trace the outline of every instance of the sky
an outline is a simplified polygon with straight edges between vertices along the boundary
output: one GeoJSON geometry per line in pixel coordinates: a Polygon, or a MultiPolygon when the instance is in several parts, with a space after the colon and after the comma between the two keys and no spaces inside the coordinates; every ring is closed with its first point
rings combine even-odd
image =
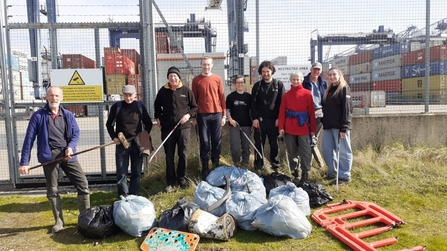
{"type": "MultiPolygon", "coordinates": [[[[264,1],[259,0],[260,51],[259,60],[269,60],[281,56],[287,56],[289,65],[296,65],[309,64],[310,50],[310,39],[319,35],[355,33],[370,33],[381,25],[387,29],[391,29],[396,33],[402,32],[412,25],[424,29],[426,13],[425,9],[426,1],[418,0],[368,1],[356,1],[340,0],[336,2],[327,0],[316,1],[302,0],[286,0],[264,1]]],[[[58,0],[58,22],[106,22],[111,19],[116,22],[138,22],[138,0],[97,0],[93,1],[81,0],[74,1],[58,0]]],[[[203,18],[217,31],[217,42],[216,51],[227,53],[229,46],[227,30],[227,15],[226,2],[232,0],[222,1],[221,10],[205,10],[209,0],[155,0],[164,16],[169,23],[185,23],[191,13],[195,13],[197,21],[203,18]]],[[[59,48],[62,53],[74,53],[80,48],[85,48],[91,43],[87,38],[92,36],[90,32],[80,30],[74,37],[72,31],[60,31],[59,48]]],[[[248,56],[256,56],[256,0],[248,0],[245,18],[250,31],[245,33],[245,42],[249,47],[248,56]]],[[[25,0],[8,0],[8,17],[8,22],[26,22],[25,0]]],[[[430,23],[434,23],[447,17],[447,0],[431,0],[430,23]]],[[[200,38],[184,39],[185,53],[204,52],[204,40],[200,38]]],[[[324,55],[329,57],[336,53],[342,52],[354,46],[324,46],[324,55]]],[[[135,39],[122,40],[122,47],[135,47],[139,44],[135,39]]],[[[154,22],[161,23],[161,19],[154,8],[154,22]]],[[[104,33],[101,43],[107,45],[107,34],[104,33]]],[[[41,15],[41,21],[46,22],[45,16],[41,15]]],[[[43,34],[42,41],[48,40],[43,34]]],[[[45,5],[45,1],[41,0],[41,5],[45,5]]]]}

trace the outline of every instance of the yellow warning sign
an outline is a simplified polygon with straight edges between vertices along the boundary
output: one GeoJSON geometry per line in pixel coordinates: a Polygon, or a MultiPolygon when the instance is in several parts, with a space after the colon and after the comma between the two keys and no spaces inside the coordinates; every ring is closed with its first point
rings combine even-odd
{"type": "Polygon", "coordinates": [[[69,85],[85,85],[85,83],[80,75],[77,70],[75,70],[68,84],[69,85]]]}

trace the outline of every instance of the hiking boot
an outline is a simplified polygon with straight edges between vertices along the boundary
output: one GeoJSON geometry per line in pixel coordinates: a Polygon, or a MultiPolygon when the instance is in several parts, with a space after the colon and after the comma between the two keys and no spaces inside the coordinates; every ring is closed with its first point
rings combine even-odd
{"type": "Polygon", "coordinates": [[[179,182],[179,185],[181,189],[185,189],[189,188],[189,185],[187,180],[185,179],[187,178],[181,178],[179,182]]]}
{"type": "Polygon", "coordinates": [[[323,178],[324,180],[329,181],[336,179],[336,178],[331,176],[327,176],[323,178]]]}
{"type": "Polygon", "coordinates": [[[173,191],[173,187],[170,185],[168,185],[165,189],[165,191],[169,193],[173,191]]]}
{"type": "Polygon", "coordinates": [[[215,168],[219,167],[219,158],[213,158],[212,161],[213,168],[215,168]]]}
{"type": "Polygon", "coordinates": [[[308,182],[309,181],[308,177],[308,173],[306,172],[302,172],[302,174],[301,178],[299,182],[302,183],[308,182]]]}
{"type": "MultiPolygon", "coordinates": [[[[338,184],[341,185],[346,184],[351,182],[351,179],[349,178],[345,179],[339,178],[338,180],[338,184]]],[[[331,184],[331,185],[335,185],[337,184],[337,180],[336,179],[332,181],[331,184]]]]}
{"type": "Polygon", "coordinates": [[[209,161],[206,159],[201,159],[202,163],[202,168],[201,173],[203,182],[204,181],[206,181],[206,179],[209,173],[209,161]]]}

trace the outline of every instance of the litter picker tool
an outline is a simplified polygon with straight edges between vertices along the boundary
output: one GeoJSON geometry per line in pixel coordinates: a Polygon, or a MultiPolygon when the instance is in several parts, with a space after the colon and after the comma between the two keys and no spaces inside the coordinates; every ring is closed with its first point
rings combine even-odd
{"type": "Polygon", "coordinates": [[[336,190],[338,193],[339,177],[339,170],[340,154],[340,131],[338,134],[337,152],[337,156],[336,173],[336,190]]]}
{"type": "Polygon", "coordinates": [[[289,159],[288,152],[286,144],[284,140],[284,137],[280,136],[277,137],[278,141],[282,141],[284,145],[285,152],[286,162],[288,167],[289,173],[289,175],[292,176],[290,164],[289,159]]]}
{"type": "MultiPolygon", "coordinates": [[[[115,141],[111,141],[113,142],[108,143],[98,146],[91,148],[78,152],[75,153],[70,156],[73,156],[78,155],[84,153],[97,149],[101,148],[114,144],[116,144],[115,141]]],[[[32,170],[39,167],[48,165],[52,164],[65,160],[66,157],[65,156],[63,157],[57,158],[48,162],[43,163],[29,168],[29,170],[32,170]]],[[[121,145],[122,143],[125,149],[129,148],[129,144],[124,136],[122,132],[121,132],[119,133],[118,134],[118,140],[119,138],[121,145]]]]}
{"type": "Polygon", "coordinates": [[[261,153],[257,148],[254,143],[250,140],[249,136],[245,133],[237,122],[236,123],[236,124],[239,129],[247,139],[254,149],[258,154],[261,158],[263,158],[263,154],[261,154],[261,153]]]}
{"type": "Polygon", "coordinates": [[[175,130],[180,124],[183,118],[183,116],[177,123],[171,131],[163,141],[159,147],[155,150],[149,160],[150,163],[154,157],[164,144],[169,138],[175,130]]]}

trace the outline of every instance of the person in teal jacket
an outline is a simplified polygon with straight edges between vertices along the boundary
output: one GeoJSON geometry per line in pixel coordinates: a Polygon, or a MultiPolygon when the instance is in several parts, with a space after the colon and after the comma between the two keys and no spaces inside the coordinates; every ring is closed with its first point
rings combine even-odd
{"type": "Polygon", "coordinates": [[[81,166],[77,160],[77,156],[73,156],[76,152],[76,147],[78,143],[80,135],[80,131],[77,123],[72,113],[59,104],[63,99],[63,92],[61,88],[52,85],[47,92],[47,104],[32,115],[29,122],[22,149],[19,171],[20,174],[29,174],[31,151],[37,137],[37,155],[39,163],[45,163],[57,158],[65,156],[65,160],[55,163],[43,166],[47,189],[47,195],[53,214],[55,220],[55,224],[52,229],[53,234],[59,232],[64,228],[64,223],[60,196],[58,192],[58,187],[59,167],[63,170],[65,174],[73,184],[77,190],[77,195],[79,211],[82,212],[90,208],[90,195],[87,178],[81,166]]]}

